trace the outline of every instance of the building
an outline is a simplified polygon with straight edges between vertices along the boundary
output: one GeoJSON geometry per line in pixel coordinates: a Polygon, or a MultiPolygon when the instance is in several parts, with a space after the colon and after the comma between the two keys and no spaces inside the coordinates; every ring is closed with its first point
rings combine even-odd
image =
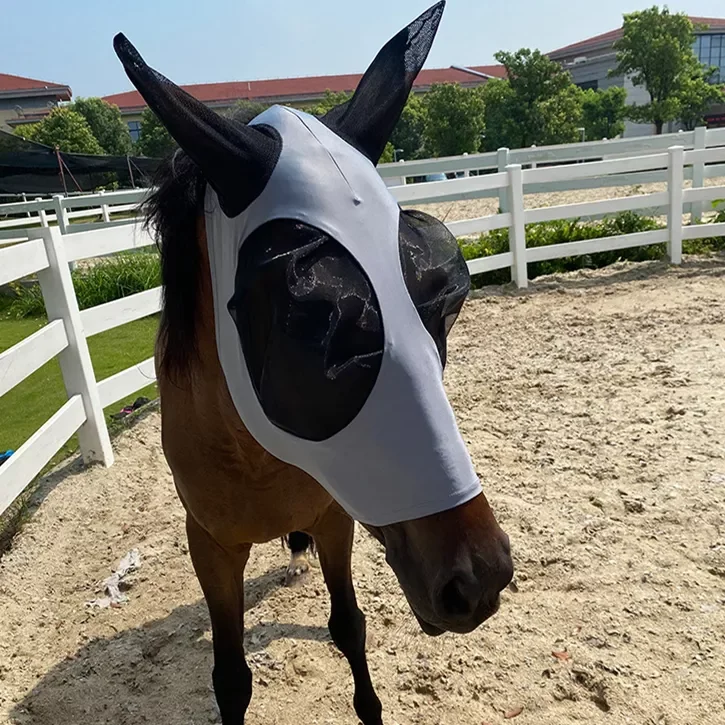
{"type": "Polygon", "coordinates": [[[72,92],[70,86],[6,74],[0,73],[0,127],[9,130],[9,122],[21,119],[27,122],[37,120],[60,102],[71,100],[72,92]]]}
{"type": "MultiPolygon", "coordinates": [[[[613,47],[614,42],[622,37],[623,32],[621,28],[561,48],[549,53],[550,58],[561,63],[564,68],[570,72],[575,83],[583,88],[604,89],[616,85],[627,89],[627,103],[641,105],[649,102],[649,95],[643,87],[633,85],[630,78],[610,77],[609,72],[616,67],[616,52],[613,47]]],[[[707,27],[696,31],[695,52],[700,62],[719,68],[713,82],[725,82],[725,19],[690,17],[693,24],[707,27]]],[[[654,131],[654,126],[649,124],[635,124],[627,121],[624,136],[651,135],[654,131]]],[[[715,107],[707,119],[708,125],[725,125],[725,108],[715,107]]],[[[679,128],[673,124],[665,131],[675,131],[679,128]]]]}
{"type": "MultiPolygon", "coordinates": [[[[353,92],[362,78],[362,74],[321,76],[294,78],[185,85],[180,87],[218,112],[223,112],[242,100],[268,104],[292,105],[302,108],[313,105],[323,99],[327,91],[335,92],[353,92]]],[[[424,93],[434,84],[456,82],[467,87],[474,87],[485,83],[488,78],[495,77],[501,78],[506,75],[502,65],[476,66],[469,69],[451,68],[422,70],[415,82],[413,92],[424,93]]],[[[104,100],[119,107],[134,140],[139,137],[141,114],[146,105],[140,94],[135,90],[104,97],[104,100]]]]}

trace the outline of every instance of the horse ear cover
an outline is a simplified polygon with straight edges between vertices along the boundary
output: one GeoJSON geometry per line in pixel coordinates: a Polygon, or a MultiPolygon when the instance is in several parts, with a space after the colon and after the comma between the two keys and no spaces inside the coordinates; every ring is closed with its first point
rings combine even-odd
{"type": "Polygon", "coordinates": [[[365,73],[352,97],[349,101],[334,108],[323,117],[323,122],[366,156],[372,163],[377,164],[405,106],[415,80],[427,58],[438,29],[445,6],[445,0],[441,0],[398,33],[382,48],[365,73]]]}
{"type": "Polygon", "coordinates": [[[217,193],[223,212],[230,217],[237,216],[257,198],[264,188],[274,169],[280,154],[282,143],[276,131],[263,125],[250,126],[238,123],[219,115],[149,66],[122,33],[114,37],[114,48],[129,78],[147,103],[182,149],[200,168],[206,180],[217,193]]]}

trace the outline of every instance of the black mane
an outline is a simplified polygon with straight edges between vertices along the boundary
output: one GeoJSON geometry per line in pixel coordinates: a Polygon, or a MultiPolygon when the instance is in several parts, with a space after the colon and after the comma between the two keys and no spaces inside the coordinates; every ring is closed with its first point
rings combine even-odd
{"type": "MultiPolygon", "coordinates": [[[[161,162],[153,179],[153,191],[142,206],[146,227],[154,237],[160,252],[163,304],[159,332],[159,339],[163,352],[160,364],[165,375],[178,382],[188,379],[191,367],[198,354],[195,332],[199,308],[198,302],[200,286],[200,255],[197,236],[197,220],[203,209],[206,181],[199,168],[181,149],[177,149],[172,155],[161,162]]],[[[247,123],[262,109],[241,107],[230,114],[233,120],[240,123],[247,123]]]]}

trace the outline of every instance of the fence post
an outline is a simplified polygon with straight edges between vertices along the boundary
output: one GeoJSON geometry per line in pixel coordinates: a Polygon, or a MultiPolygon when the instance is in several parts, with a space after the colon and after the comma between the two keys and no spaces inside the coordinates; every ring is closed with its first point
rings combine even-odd
{"type": "MultiPolygon", "coordinates": [[[[406,176],[404,175],[399,178],[400,185],[406,185],[406,176]]],[[[400,159],[399,158],[398,163],[404,163],[405,160],[404,159],[400,159]]]]}
{"type": "MultiPolygon", "coordinates": [[[[101,199],[101,207],[102,219],[104,223],[110,223],[110,219],[109,208],[108,204],[103,203],[103,199],[101,199]]],[[[105,190],[100,190],[99,192],[100,196],[105,194],[105,190]]]]}
{"type": "MultiPolygon", "coordinates": [[[[463,178],[469,178],[470,176],[470,169],[465,169],[463,172],[463,178]]],[[[463,155],[463,156],[467,156],[469,155],[468,152],[464,152],[463,155]]]]}
{"type": "MultiPolygon", "coordinates": [[[[536,169],[537,167],[537,163],[536,161],[532,161],[530,164],[530,168],[532,169],[536,169]]],[[[536,149],[537,147],[537,145],[536,144],[532,144],[531,147],[531,149],[536,149]]]]}
{"type": "MultiPolygon", "coordinates": [[[[692,165],[692,188],[700,188],[704,186],[704,176],[705,166],[704,162],[699,162],[692,165]]],[[[706,149],[706,141],[707,127],[700,126],[694,129],[694,150],[702,150],[706,149]]],[[[700,222],[704,208],[702,200],[696,202],[692,202],[690,210],[691,214],[691,222],[694,223],[700,222]]]]}
{"type": "Polygon", "coordinates": [[[673,264],[680,264],[682,260],[682,248],[683,226],[682,222],[683,208],[684,162],[684,146],[679,146],[669,147],[668,182],[669,203],[668,214],[668,229],[669,235],[667,251],[669,260],[673,264]]]}
{"type": "Polygon", "coordinates": [[[508,188],[512,218],[509,237],[509,246],[513,257],[511,270],[512,279],[518,288],[524,288],[528,287],[526,252],[526,239],[524,209],[523,174],[521,164],[507,166],[508,178],[508,188]]]}
{"type": "MultiPolygon", "coordinates": [[[[39,219],[40,221],[41,227],[49,227],[46,210],[41,207],[38,212],[39,219]]],[[[43,200],[40,196],[35,199],[36,202],[42,202],[43,200]]]]}
{"type": "Polygon", "coordinates": [[[85,462],[99,461],[110,467],[114,458],[86,338],[84,334],[77,300],[74,289],[62,235],[56,226],[45,229],[35,229],[36,235],[43,239],[49,262],[49,267],[39,272],[38,276],[49,321],[62,319],[69,344],[58,356],[66,391],[69,398],[74,395],[81,395],[87,420],[78,431],[81,453],[85,462]]]}
{"type": "Polygon", "coordinates": [[[53,195],[57,223],[61,233],[64,234],[68,233],[69,221],[68,213],[63,203],[63,195],[53,195]]]}
{"type": "MultiPolygon", "coordinates": [[[[70,223],[67,210],[63,203],[64,196],[59,194],[53,196],[57,224],[61,234],[66,235],[69,230],[70,223]]],[[[71,262],[69,265],[70,270],[74,270],[76,267],[76,262],[71,262]]]]}
{"type": "MultiPolygon", "coordinates": [[[[497,154],[497,161],[498,171],[501,172],[505,171],[509,165],[509,148],[503,147],[498,149],[497,154]]],[[[510,207],[508,187],[499,189],[499,207],[502,213],[510,212],[510,207]]]]}

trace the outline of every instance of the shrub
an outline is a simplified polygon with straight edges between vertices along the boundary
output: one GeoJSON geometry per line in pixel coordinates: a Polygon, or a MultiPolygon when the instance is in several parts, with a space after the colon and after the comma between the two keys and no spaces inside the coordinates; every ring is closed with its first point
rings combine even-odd
{"type": "MultiPolygon", "coordinates": [[[[118,299],[125,296],[154,288],[161,284],[159,260],[158,254],[154,252],[127,252],[98,260],[93,266],[77,269],[72,272],[73,283],[80,309],[85,309],[118,299]]],[[[10,305],[10,314],[18,318],[44,315],[45,309],[42,295],[39,285],[35,284],[27,287],[18,285],[13,286],[17,295],[10,305]]]]}
{"type": "MultiPolygon", "coordinates": [[[[659,229],[664,226],[655,219],[639,215],[634,212],[626,212],[598,221],[584,222],[578,219],[570,220],[559,220],[528,225],[526,229],[526,240],[527,248],[629,234],[659,229]]],[[[542,275],[572,271],[584,268],[595,269],[607,266],[621,260],[644,261],[662,258],[666,252],[665,244],[647,246],[582,255],[528,264],[530,280],[542,275]]],[[[461,240],[460,245],[464,258],[471,259],[509,252],[509,229],[501,229],[482,234],[477,240],[461,240]]],[[[725,249],[725,236],[683,242],[683,252],[689,254],[701,254],[725,249]]],[[[476,288],[486,285],[510,282],[510,272],[507,268],[474,276],[472,286],[476,288]]],[[[719,214],[725,218],[725,210],[719,214]]]]}

